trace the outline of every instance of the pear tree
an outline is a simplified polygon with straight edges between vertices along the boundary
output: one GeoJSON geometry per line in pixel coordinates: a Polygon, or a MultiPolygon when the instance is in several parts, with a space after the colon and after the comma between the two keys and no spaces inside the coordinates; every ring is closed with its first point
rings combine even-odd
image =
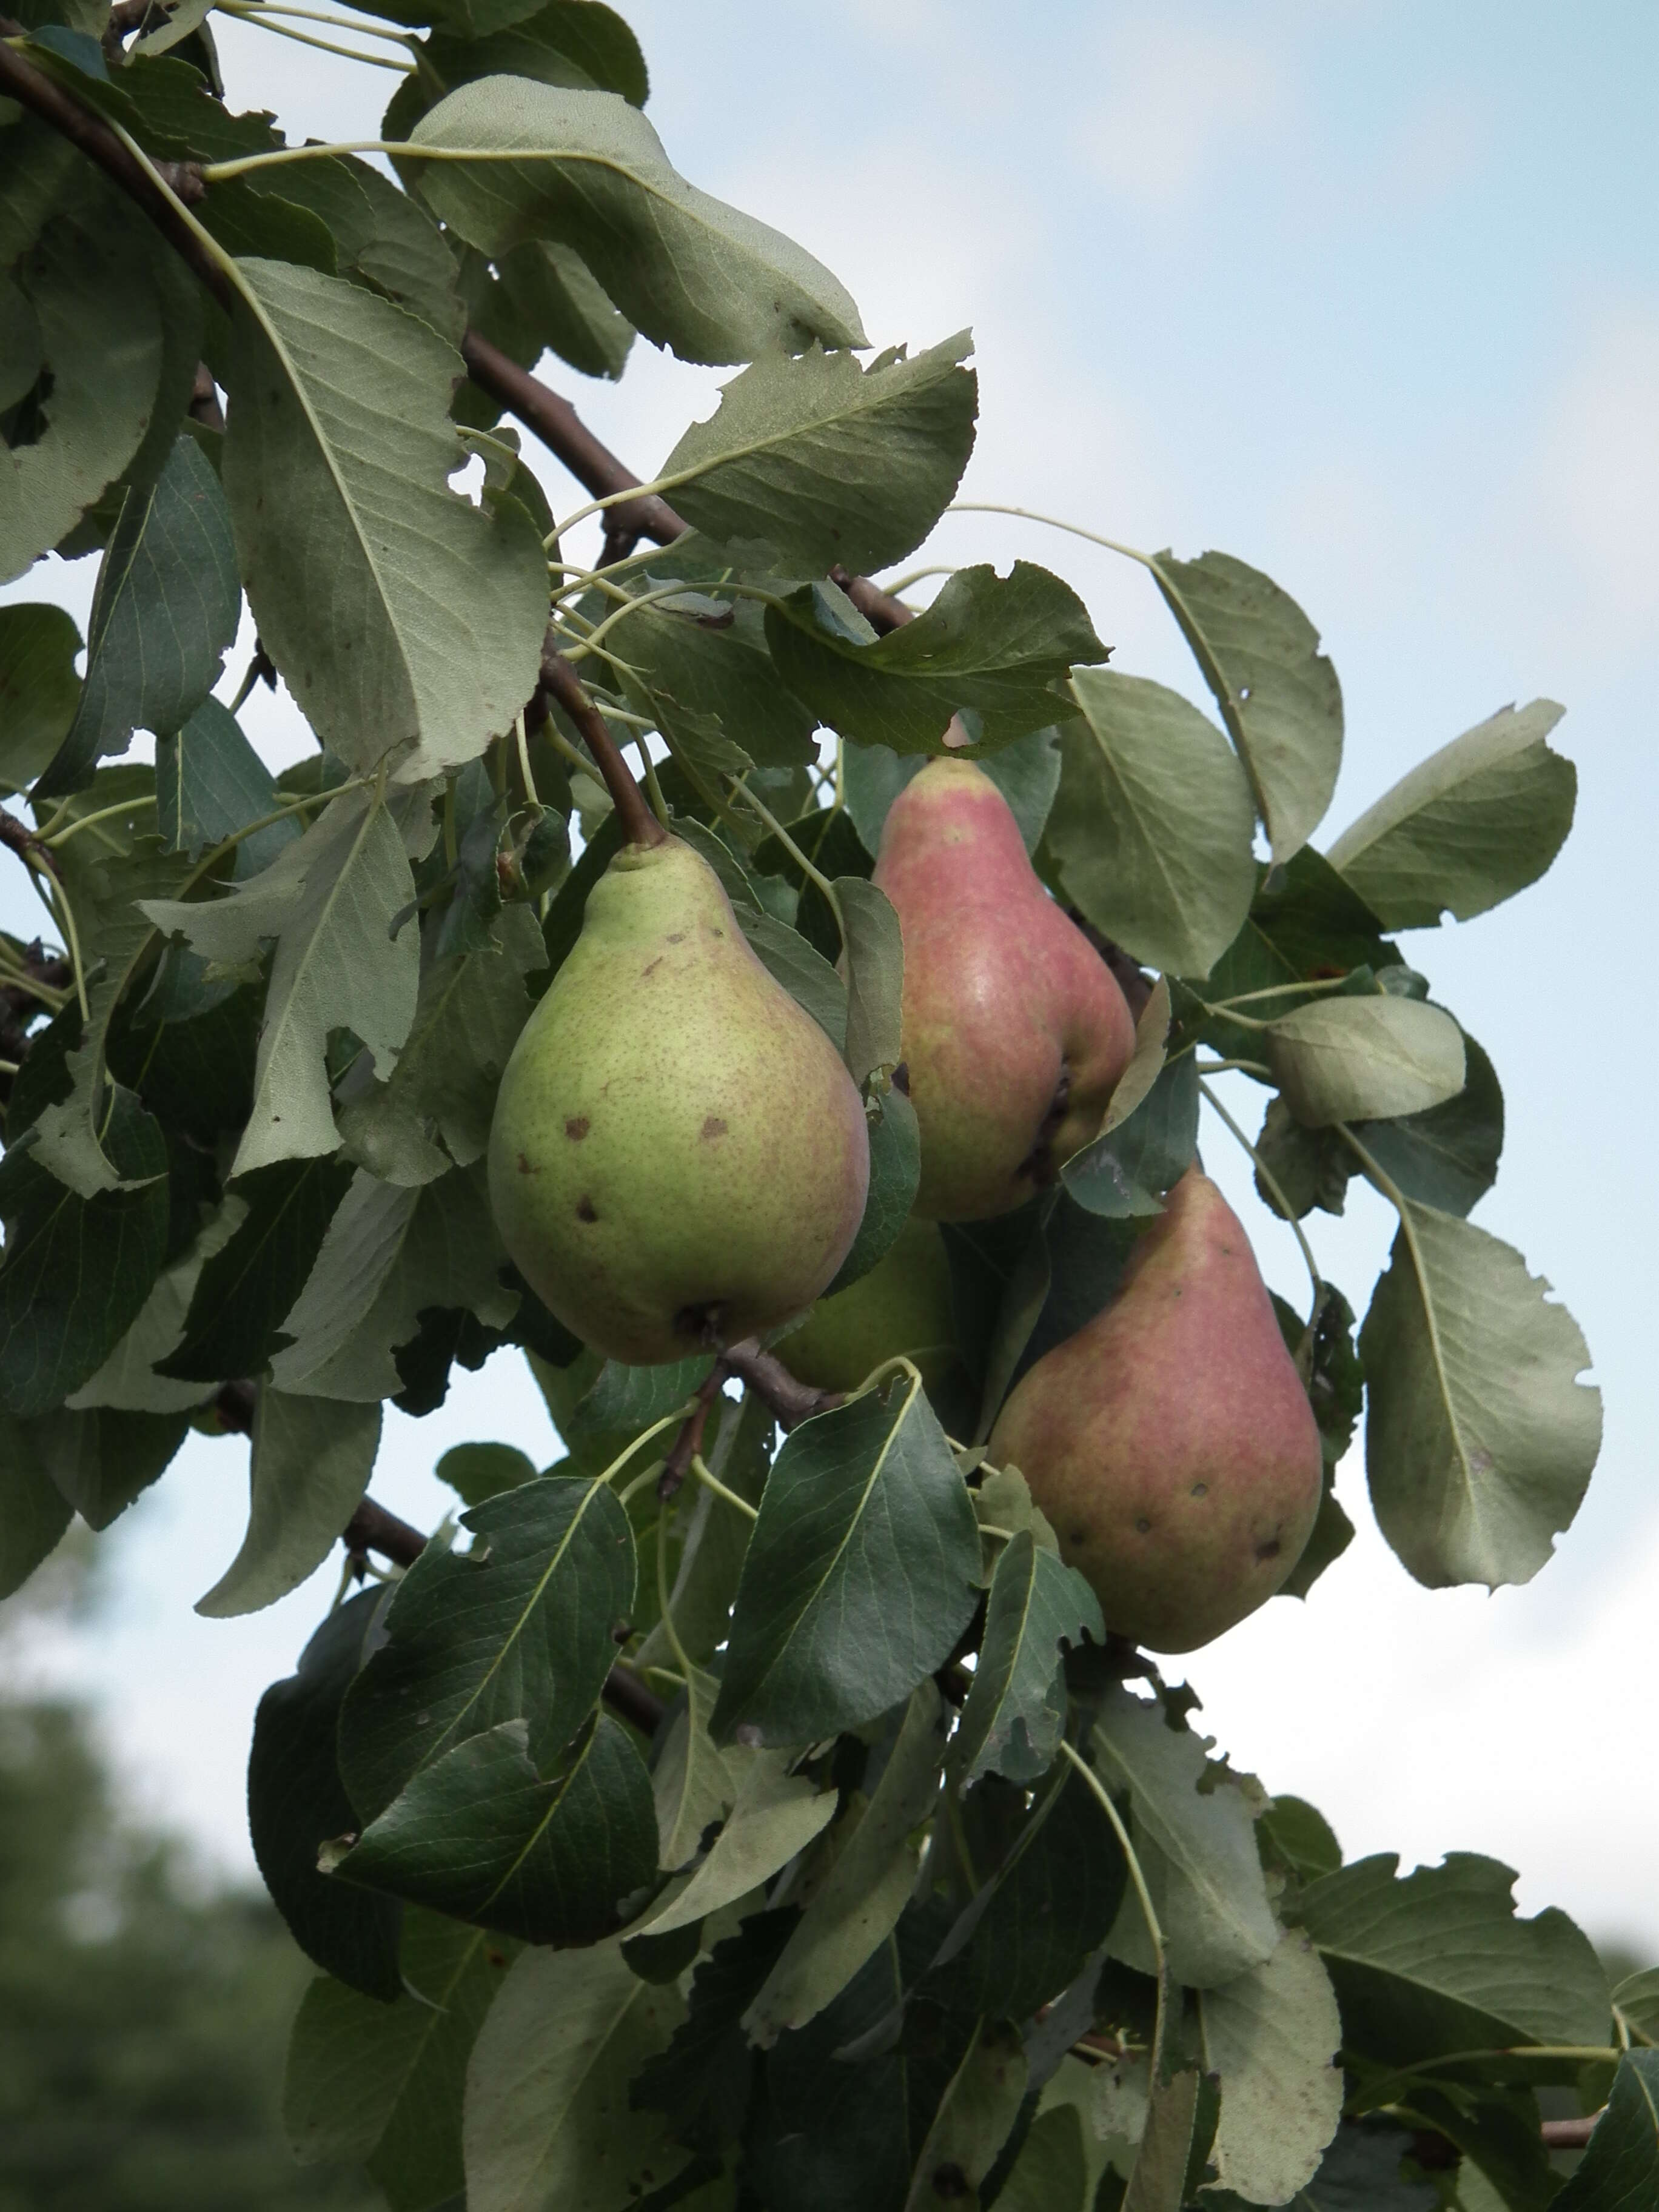
{"type": "Polygon", "coordinates": [[[100,556],[87,636],[53,598],[53,568],[0,609],[0,836],[40,918],[0,939],[0,1588],[21,1584],[79,1518],[107,1528],[199,1433],[251,1480],[246,1541],[198,1609],[234,1624],[341,1559],[340,1596],[252,1717],[247,1814],[268,1888],[316,1973],[295,2019],[283,2102],[295,2156],[362,2163],[396,2212],[913,2212],[913,2209],[1632,2212],[1659,2202],[1659,1975],[1610,1985],[1592,1945],[1560,1911],[1517,1917],[1508,1867],[1466,1853],[1406,1875],[1390,1855],[1350,1861],[1291,1775],[1236,1771],[1160,1662],[1342,1567],[1362,1455],[1371,1512],[1407,1572],[1431,1588],[1528,1581],[1582,1503],[1601,1438],[1584,1339],[1521,1255],[1468,1218],[1498,1173],[1504,1098],[1492,1064],[1394,937],[1484,912],[1541,876],[1571,828],[1576,782],[1542,700],[1456,736],[1333,836],[1343,701],[1310,617],[1244,559],[1110,548],[1144,568],[1193,655],[1191,696],[1122,669],[1056,569],[969,562],[920,597],[902,567],[957,500],[978,404],[967,335],[877,353],[838,278],[787,237],[683,178],[647,119],[646,61],[603,0],[367,0],[350,15],[246,0],[245,21],[390,63],[396,87],[374,143],[341,147],[224,100],[207,0],[32,0],[0,30],[0,576],[100,556]],[[456,1369],[527,1359],[564,1447],[544,1468],[507,1433],[446,1454],[453,1515],[418,1528],[376,1462],[385,1406],[431,1413],[456,1369]],[[559,389],[560,368],[617,377],[636,339],[734,374],[647,480],[601,444],[559,389]],[[1267,1218],[1291,1224],[1308,1269],[1305,1300],[1269,1297],[1240,1224],[1198,1164],[1199,1139],[1247,1152],[1267,1218]],[[1316,1240],[1358,1177],[1399,1217],[1381,1279],[1336,1286],[1316,1240]],[[237,720],[256,683],[283,686],[315,744],[274,775],[237,720]],[[246,601],[258,643],[244,678],[225,665],[246,601]]]}

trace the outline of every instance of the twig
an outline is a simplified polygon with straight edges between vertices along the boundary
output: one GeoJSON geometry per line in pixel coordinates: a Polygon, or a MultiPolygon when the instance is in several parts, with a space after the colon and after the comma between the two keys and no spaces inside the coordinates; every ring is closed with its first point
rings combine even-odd
{"type": "Polygon", "coordinates": [[[540,671],[541,688],[565,710],[584,740],[614,805],[627,842],[636,847],[652,847],[666,842],[667,834],[657,820],[626,765],[599,708],[594,705],[569,662],[557,648],[555,633],[550,632],[543,651],[540,671]]]}
{"type": "Polygon", "coordinates": [[[717,1359],[697,1392],[692,1411],[687,1416],[665,1461],[658,1487],[659,1499],[666,1504],[683,1486],[695,1460],[700,1455],[709,1413],[731,1371],[723,1359],[717,1359]]]}
{"type": "Polygon", "coordinates": [[[1552,2150],[1579,2149],[1587,2146],[1602,2114],[1599,2112],[1582,2118],[1544,2121],[1541,2125],[1541,2134],[1544,2148],[1552,2150]]]}
{"type": "MultiPolygon", "coordinates": [[[[471,380],[529,428],[592,495],[601,497],[629,489],[641,481],[583,424],[573,406],[476,331],[466,331],[460,348],[471,380]]],[[[651,494],[607,510],[602,566],[627,555],[642,536],[663,545],[683,534],[689,526],[662,498],[651,494]]]]}
{"type": "Polygon", "coordinates": [[[720,1361],[729,1375],[746,1383],[770,1408],[782,1428],[789,1430],[808,1419],[845,1403],[845,1392],[821,1391],[798,1380],[774,1353],[762,1349],[757,1338],[748,1338],[724,1349],[720,1361]]]}
{"type": "MultiPolygon", "coordinates": [[[[362,1555],[374,1550],[404,1568],[412,1565],[423,1550],[427,1540],[419,1530],[366,1497],[353,1514],[342,1536],[349,1553],[362,1555]]],[[[631,1670],[619,1664],[610,1670],[601,1694],[617,1712],[647,1735],[653,1734],[667,1708],[631,1670]]]]}
{"type": "MultiPolygon", "coordinates": [[[[226,275],[138,160],[113,130],[16,51],[0,42],[0,92],[18,101],[73,144],[97,166],[148,215],[222,307],[231,309],[235,295],[226,275]]],[[[188,206],[202,198],[204,188],[198,168],[192,163],[156,162],[154,168],[169,188],[188,206]]],[[[0,32],[15,36],[20,27],[0,17],[0,32]]]]}

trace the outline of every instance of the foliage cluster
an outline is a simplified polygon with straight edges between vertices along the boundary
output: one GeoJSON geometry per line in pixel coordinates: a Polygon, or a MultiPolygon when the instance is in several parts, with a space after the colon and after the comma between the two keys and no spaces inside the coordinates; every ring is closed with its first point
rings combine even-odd
{"type": "MultiPolygon", "coordinates": [[[[1571,1520],[1601,1433],[1577,1327],[1516,1251],[1470,1222],[1503,1140],[1499,1080],[1392,936],[1494,906],[1549,866],[1571,822],[1572,768],[1548,742],[1559,710],[1507,708],[1431,757],[1321,852],[1340,757],[1340,691],[1301,609],[1263,574],[1123,547],[1168,603],[1214,709],[1108,665],[1088,611],[1058,575],[958,568],[919,611],[868,581],[904,561],[951,505],[972,445],[976,391],[964,334],[914,354],[868,352],[858,311],[827,270],[674,171],[644,115],[645,67],[620,17],[597,0],[398,0],[358,12],[400,79],[386,112],[393,181],[362,152],[293,142],[219,98],[204,0],[35,0],[0,46],[0,573],[103,549],[82,675],[70,617],[45,599],[0,610],[0,830],[40,894],[52,943],[0,940],[9,1086],[0,1216],[0,1579],[13,1587],[52,1551],[73,1515],[104,1528],[165,1470],[188,1429],[251,1433],[245,1545],[199,1609],[232,1616],[307,1578],[349,1526],[360,1572],[372,1547],[404,1571],[343,1601],[254,1729],[249,1811],[273,1896],[323,1972],[294,2030],[286,2114],[301,2157],[364,2160],[398,2211],[1238,2204],[1613,2212],[1659,2173],[1659,1997],[1650,1975],[1612,1990],[1580,1932],[1559,1912],[1519,1920],[1492,1862],[1346,1864],[1325,1822],[1213,1756],[1191,1696],[1112,1638],[1017,1474],[981,1443],[1030,1362],[1112,1296],[1137,1224],[1195,1153],[1206,1102],[1252,1152],[1264,1204],[1299,1225],[1311,1304],[1283,1310],[1326,1443],[1329,1478],[1364,1407],[1371,1504],[1411,1573],[1431,1586],[1529,1579],[1571,1520]],[[600,872],[642,801],[617,749],[656,733],[650,802],[718,872],[749,941],[843,1052],[871,1113],[872,1193],[844,1283],[889,1248],[916,1188],[915,1118],[891,1079],[898,1055],[899,933],[868,882],[882,821],[927,757],[957,750],[1008,798],[1041,876],[1146,990],[1139,1044],[1099,1138],[1018,1214],[951,1232],[963,1373],[931,1395],[907,1362],[779,1441],[776,1376],[705,1391],[711,1363],[603,1366],[508,1267],[482,1181],[495,1093],[600,872]],[[495,1438],[441,1468],[466,1509],[426,1546],[365,1501],[386,1401],[420,1414],[441,1401],[451,1368],[521,1346],[568,1445],[554,1468],[495,1438]],[[684,359],[742,366],[643,488],[525,370],[549,349],[580,372],[619,374],[635,334],[684,359]],[[215,692],[246,597],[319,746],[274,778],[215,692]],[[1363,1176],[1398,1211],[1400,1232],[1356,1337],[1300,1224],[1363,1176]],[[1565,2185],[1540,2131],[1540,2086],[1608,2108],[1565,2185]],[[557,520],[504,410],[545,434],[595,496],[557,520]],[[694,1480],[659,1495],[670,1431],[701,1423],[694,1480]],[[1243,1128],[1214,1085],[1260,1086],[1260,1131],[1243,1128]],[[569,552],[574,525],[599,514],[598,562],[569,552]]],[[[1304,1595],[1352,1524],[1329,1484],[1291,1585],[1304,1595]]],[[[225,6],[289,37],[319,38],[315,13],[250,0],[225,6]]]]}

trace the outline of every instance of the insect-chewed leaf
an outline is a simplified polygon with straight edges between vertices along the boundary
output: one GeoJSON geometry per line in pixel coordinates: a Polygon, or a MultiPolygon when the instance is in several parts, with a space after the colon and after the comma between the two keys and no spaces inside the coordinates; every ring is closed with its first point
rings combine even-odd
{"type": "Polygon", "coordinates": [[[476,2045],[470,2067],[464,2133],[469,2212],[529,2212],[536,2207],[616,2212],[665,2186],[686,2163],[689,2153],[670,2141],[665,2122],[647,2111],[629,2110],[631,2080],[660,2051],[684,2015],[685,2006],[674,1986],[655,1987],[635,1978],[617,1950],[606,1947],[586,1952],[530,1951],[517,1961],[476,2045]]]}
{"type": "Polygon", "coordinates": [[[1212,2151],[1219,2184],[1253,2204],[1288,2204],[1312,2179],[1340,2119],[1344,2083],[1333,2059],[1342,2040],[1341,2022],[1330,1979],[1306,1935],[1293,1930],[1283,1936],[1270,1959],[1235,1980],[1200,1994],[1198,2002],[1206,2067],[1220,2078],[1221,2106],[1212,2151]]]}
{"type": "Polygon", "coordinates": [[[993,749],[1054,722],[1065,706],[1054,687],[1075,664],[1096,664],[1107,657],[1079,599],[1060,580],[1035,564],[1018,561],[1005,579],[987,564],[956,571],[923,615],[880,639],[832,583],[806,585],[766,611],[766,633],[774,659],[788,685],[832,728],[860,744],[880,744],[898,753],[946,753],[945,732],[953,715],[960,715],[974,743],[965,752],[993,749]]]}
{"type": "Polygon", "coordinates": [[[750,2041],[769,2048],[783,2031],[798,2029],[830,2003],[896,1926],[915,1887],[918,1861],[910,1838],[935,1807],[945,1753],[944,1713],[938,1687],[928,1680],[912,1693],[873,1793],[842,1843],[821,1886],[817,1887],[769,1977],[743,2018],[750,2041]]]}
{"type": "Polygon", "coordinates": [[[0,608],[0,784],[19,791],[31,783],[53,756],[74,719],[81,687],[75,664],[82,642],[78,628],[67,611],[47,603],[18,602],[0,608]]]}
{"type": "Polygon", "coordinates": [[[644,334],[688,360],[713,363],[750,360],[774,343],[798,346],[816,338],[834,348],[866,344],[854,302],[826,269],[783,235],[691,186],[672,168],[651,125],[621,96],[498,76],[459,87],[423,117],[411,135],[415,147],[477,150],[484,159],[403,160],[425,201],[448,227],[492,258],[531,238],[547,237],[575,247],[616,304],[644,334]]]}
{"type": "Polygon", "coordinates": [[[860,1724],[891,1707],[943,1662],[975,1608],[981,1552],[972,1504],[948,1443],[918,1382],[908,1377],[801,1425],[785,1443],[769,1476],[739,1583],[714,1735],[724,1743],[743,1726],[772,1743],[808,1743],[860,1724]]]}
{"type": "Polygon", "coordinates": [[[1261,1042],[1285,1102],[1298,1121],[1309,1127],[1421,1113],[1455,1097],[1465,1087],[1466,1065],[1462,1033],[1453,1018],[1442,1009],[1413,999],[1382,994],[1372,996],[1334,996],[1316,1000],[1274,1019],[1261,1042]]]}
{"type": "Polygon", "coordinates": [[[592,1943],[617,1929],[623,1901],[648,1887],[656,1875],[656,1832],[649,1777],[623,1728],[600,1714],[550,1778],[544,1778],[526,1753],[526,1723],[510,1720],[459,1742],[421,1769],[331,1869],[338,1876],[532,1943],[592,1943]]]}
{"type": "Polygon", "coordinates": [[[82,783],[100,756],[125,750],[136,728],[166,736],[179,729],[206,699],[236,631],[241,601],[228,509],[216,471],[191,436],[181,433],[155,486],[129,492],[104,556],[88,627],[87,672],[74,722],[36,787],[36,797],[59,797],[82,783]]]}
{"type": "Polygon", "coordinates": [[[1396,1855],[1372,1856],[1316,1881],[1301,1894],[1295,1917],[1319,1948],[1337,1990],[1346,2045],[1386,2065],[1413,2065],[1450,2051],[1502,2048],[1524,2044],[1598,2045],[1606,2039],[1610,2000],[1606,1973],[1589,1942],[1566,1915],[1553,1908],[1527,1920],[1516,1917],[1512,1871],[1491,1858],[1452,1852],[1437,1868],[1421,1867],[1401,1879],[1396,1855]]]}
{"type": "Polygon", "coordinates": [[[399,780],[414,782],[467,762],[509,725],[534,686],[547,614],[545,562],[534,525],[515,501],[491,513],[450,490],[446,478],[462,457],[446,410],[460,358],[419,319],[351,283],[287,263],[252,258],[237,264],[243,303],[234,320],[229,386],[234,396],[222,467],[246,586],[262,640],[317,734],[342,761],[360,770],[396,754],[399,780]]]}
{"type": "Polygon", "coordinates": [[[1604,2114],[1597,2123],[1581,2165],[1553,2202],[1561,2212],[1638,2212],[1642,2205],[1659,2199],[1659,2050],[1628,2050],[1620,2059],[1604,2114]]]}
{"type": "Polygon", "coordinates": [[[1057,1753],[1066,1709],[1060,1659],[1065,1647],[1087,1636],[1103,1643],[1105,1630],[1097,1600],[1076,1571],[1066,1567],[1026,1529],[1015,1534],[997,1560],[988,1594],[985,1628],[974,1680],[951,1748],[951,1770],[964,1785],[993,1771],[1025,1783],[1048,1771],[1057,1753]]]}
{"type": "Polygon", "coordinates": [[[1413,1576],[1430,1587],[1475,1581],[1493,1587],[1529,1580],[1553,1553],[1553,1534],[1568,1526],[1583,1498],[1601,1446],[1601,1393],[1575,1379],[1591,1364],[1589,1346],[1569,1311],[1546,1300],[1547,1283],[1529,1274],[1521,1254],[1477,1226],[1409,1200],[1388,1269],[1379,1280],[1358,1341],[1367,1382],[1366,1463],[1372,1502],[1382,1532],[1413,1576]]]}
{"type": "Polygon", "coordinates": [[[307,1580],[336,1543],[368,1486],[380,1440],[381,1416],[379,1404],[344,1407],[330,1399],[289,1395],[267,1380],[260,1385],[252,1437],[250,1520],[241,1548],[222,1577],[197,1603],[196,1611],[209,1618],[234,1617],[274,1603],[307,1580]]]}
{"type": "MultiPolygon", "coordinates": [[[[1207,1760],[1205,1741],[1188,1729],[1170,1729],[1158,1708],[1119,1690],[1104,1702],[1092,1738],[1108,1786],[1129,1789],[1133,1839],[1164,1931],[1170,1974],[1190,1989],[1213,1988],[1268,1959],[1279,1940],[1255,1837],[1255,1807],[1243,1781],[1207,1760]]],[[[1152,1971],[1138,1900],[1127,1899],[1113,1936],[1115,1952],[1141,1972],[1152,1971]]]]}
{"type": "Polygon", "coordinates": [[[296,1942],[315,1963],[350,1987],[386,2002],[396,1999],[403,1988],[397,1962],[400,1911],[395,1903],[334,1881],[318,1870],[320,1846],[354,1826],[355,1814],[339,1778],[336,1738],[340,1704],[362,1662],[366,1635],[385,1594],[372,1588],[361,1592],[328,1615],[305,1647],[295,1674],[274,1684],[262,1696],[255,1717],[247,1780],[249,1830],[260,1874],[296,1942]]]}
{"type": "Polygon", "coordinates": [[[1327,857],[1391,929],[1436,926],[1447,910],[1464,921],[1496,905],[1539,878],[1550,866],[1572,824],[1577,790],[1576,769],[1546,743],[1565,709],[1546,699],[1521,708],[1505,708],[1419,763],[1372,805],[1332,846],[1327,857]]]}
{"type": "Polygon", "coordinates": [[[477,1540],[469,1554],[429,1544],[400,1582],[386,1619],[387,1642],[374,1654],[345,1702],[341,1727],[342,1772],[350,1797],[365,1820],[385,1810],[411,1776],[456,1743],[518,1718],[528,1723],[528,1753],[536,1771],[549,1771],[594,1705],[615,1653],[611,1632],[633,1603],[635,1575],[632,1534],[613,1490],[601,1483],[553,1476],[536,1480],[470,1510],[461,1519],[477,1540]]]}
{"type": "Polygon", "coordinates": [[[910,359],[887,356],[864,369],[849,352],[769,353],[724,388],[715,416],[687,429],[659,472],[680,513],[715,543],[762,544],[797,574],[822,573],[838,564],[856,572],[885,567],[910,552],[925,538],[955,490],[973,445],[977,380],[961,364],[972,343],[965,331],[910,359]]]}
{"type": "Polygon", "coordinates": [[[1212,551],[1184,562],[1164,552],[1153,563],[1153,574],[1198,661],[1252,778],[1276,861],[1286,860],[1301,848],[1323,816],[1335,786],[1342,756],[1343,716],[1340,687],[1330,659],[1318,651],[1319,635],[1296,602],[1267,576],[1231,556],[1212,551]]]}
{"type": "Polygon", "coordinates": [[[1237,757],[1212,722],[1181,696],[1150,681],[1096,668],[1074,674],[1070,689],[1080,713],[1063,730],[1060,807],[1048,834],[1065,889],[1091,921],[1139,959],[1174,974],[1204,976],[1232,941],[1249,912],[1255,885],[1254,812],[1248,781],[1237,757]]]}
{"type": "Polygon", "coordinates": [[[513,1943],[422,1912],[406,1913],[399,1958],[405,1991],[389,2005],[325,1976],[313,1981],[302,1999],[289,2044],[283,2102],[284,2129],[297,2160],[365,2164],[395,2204],[433,2208],[459,2196],[463,2185],[461,2138],[462,2104],[469,2054],[516,1948],[513,1943]]]}

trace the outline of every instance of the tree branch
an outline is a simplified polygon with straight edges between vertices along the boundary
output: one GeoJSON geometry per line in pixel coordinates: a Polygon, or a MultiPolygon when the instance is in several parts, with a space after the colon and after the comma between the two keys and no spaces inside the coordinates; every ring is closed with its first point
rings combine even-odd
{"type": "MultiPolygon", "coordinates": [[[[342,1535],[348,1552],[361,1557],[373,1550],[401,1567],[411,1566],[422,1552],[427,1540],[418,1529],[366,1497],[353,1514],[342,1535]]],[[[629,1668],[620,1664],[611,1668],[601,1694],[617,1713],[647,1735],[653,1734],[666,1711],[666,1705],[629,1668]]]]}
{"type": "Polygon", "coordinates": [[[807,1419],[845,1403],[845,1392],[821,1391],[799,1381],[775,1353],[762,1349],[757,1339],[750,1337],[723,1350],[720,1362],[726,1374],[746,1383],[773,1412],[781,1427],[788,1431],[807,1419]]]}
{"type": "Polygon", "coordinates": [[[1549,2150],[1580,2149],[1587,2146],[1601,2116],[1601,2112],[1589,2116],[1558,2120],[1547,2120],[1542,2123],[1541,2132],[1544,2147],[1549,2150]]]}
{"type": "Polygon", "coordinates": [[[602,714],[587,694],[571,664],[556,647],[556,633],[550,630],[541,659],[540,680],[544,694],[562,708],[586,744],[614,805],[627,842],[636,847],[650,847],[665,842],[668,835],[653,814],[622,757],[602,714]]]}
{"type": "MultiPolygon", "coordinates": [[[[637,486],[641,481],[583,424],[571,404],[530,374],[477,331],[468,329],[460,346],[471,380],[530,428],[594,497],[603,497],[637,486]]],[[[624,501],[606,511],[605,561],[623,557],[642,537],[664,545],[684,532],[689,526],[665,501],[653,494],[642,499],[624,501]]]]}
{"type": "Polygon", "coordinates": [[[697,1392],[693,1411],[684,1420],[666,1457],[656,1491],[659,1501],[665,1504],[676,1495],[690,1471],[692,1460],[701,1452],[709,1413],[731,1371],[723,1359],[717,1359],[697,1392]]]}
{"type": "MultiPolygon", "coordinates": [[[[132,152],[103,119],[84,107],[52,78],[9,46],[0,42],[0,93],[17,100],[96,164],[149,216],[223,308],[234,307],[235,293],[225,274],[132,152]]],[[[157,161],[153,166],[177,196],[188,204],[201,198],[204,188],[193,164],[157,161]]],[[[19,36],[22,27],[0,16],[0,35],[19,36]]]]}

